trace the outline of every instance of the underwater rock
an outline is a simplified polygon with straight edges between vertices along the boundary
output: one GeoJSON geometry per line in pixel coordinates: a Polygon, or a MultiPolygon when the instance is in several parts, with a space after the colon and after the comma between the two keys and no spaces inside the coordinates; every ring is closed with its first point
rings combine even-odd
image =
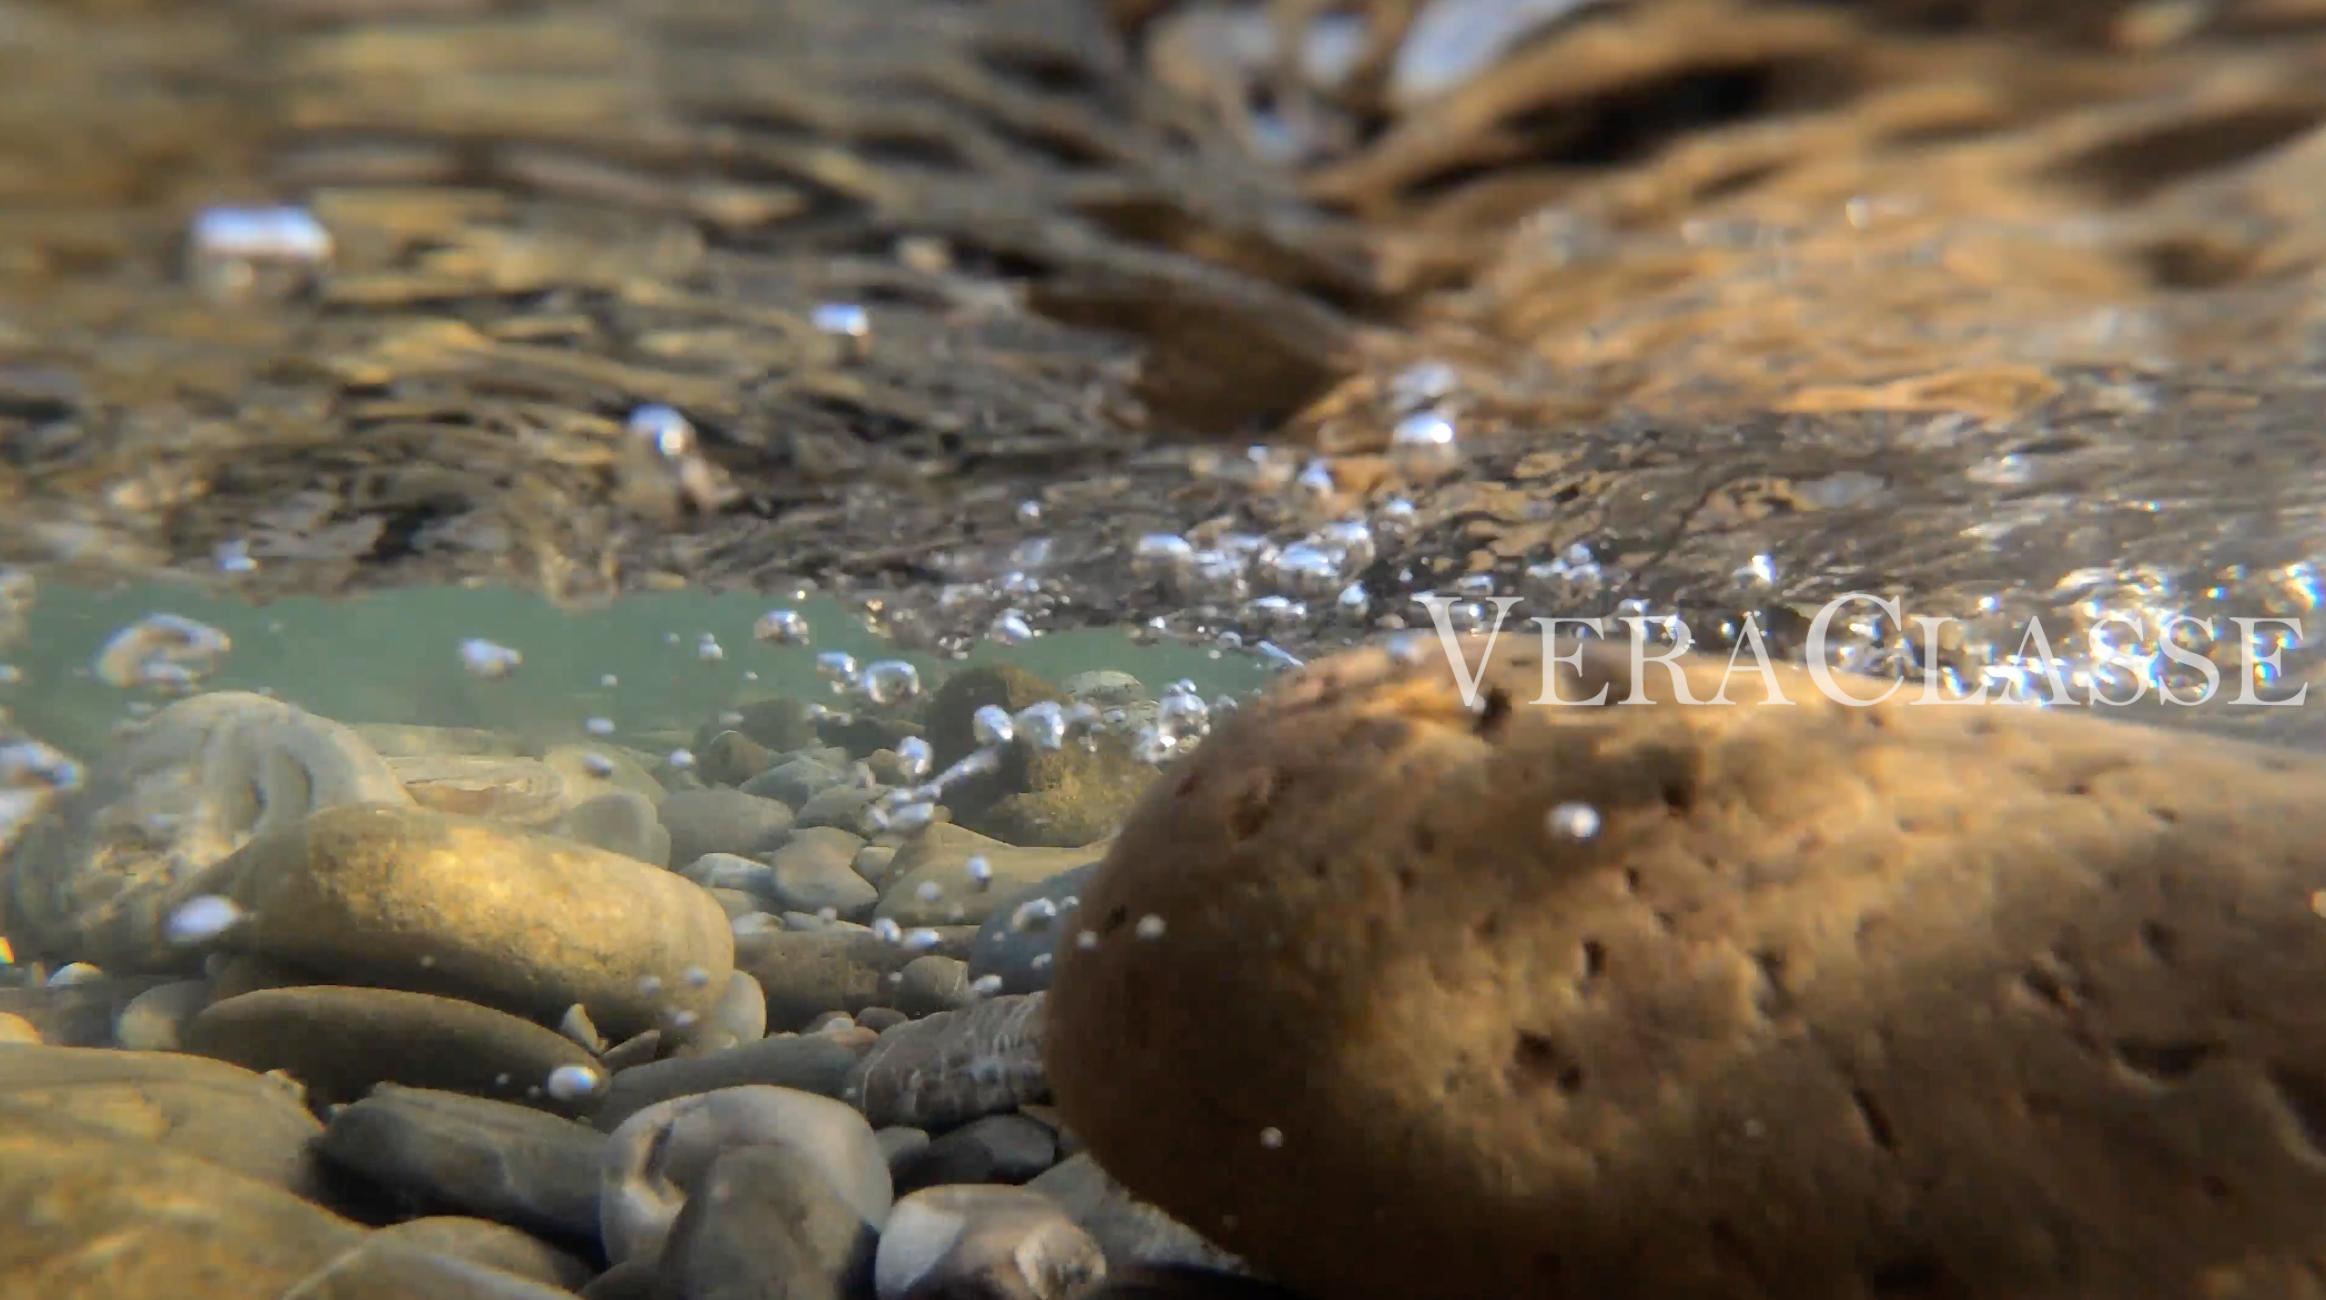
{"type": "Polygon", "coordinates": [[[463,1261],[534,1282],[566,1295],[587,1282],[595,1271],[574,1256],[516,1228],[480,1218],[434,1215],[404,1221],[374,1230],[367,1245],[389,1244],[454,1261],[463,1261]]]}
{"type": "Polygon", "coordinates": [[[712,787],[674,791],[660,804],[661,823],[671,832],[671,862],[692,862],[708,853],[720,852],[748,856],[768,851],[781,844],[794,822],[794,812],[788,805],[731,788],[712,787]]]}
{"type": "Polygon", "coordinates": [[[566,783],[571,797],[577,804],[592,797],[617,790],[642,796],[658,807],[669,792],[636,757],[619,745],[577,743],[554,746],[545,751],[539,761],[553,769],[566,783]]]}
{"type": "Polygon", "coordinates": [[[740,716],[733,728],[744,737],[771,752],[781,754],[818,745],[817,719],[808,702],[790,697],[776,697],[743,704],[738,710],[740,716]]]}
{"type": "Polygon", "coordinates": [[[748,972],[736,971],[730,976],[724,989],[712,1009],[689,1024],[672,1030],[677,1044],[671,1055],[683,1057],[703,1056],[762,1039],[766,1031],[766,1005],[764,991],[748,972]]]}
{"type": "Polygon", "coordinates": [[[861,836],[837,827],[807,827],[794,832],[782,846],[770,853],[770,895],[780,910],[816,913],[828,908],[841,920],[860,920],[873,909],[880,896],[878,889],[855,872],[853,862],[865,843],[861,836]]]}
{"type": "Polygon", "coordinates": [[[864,1295],[871,1276],[881,1220],[867,1218],[843,1194],[818,1160],[790,1146],[755,1143],[720,1151],[692,1182],[685,1204],[670,1228],[659,1269],[669,1294],[711,1300],[716,1297],[848,1297],[864,1295]]]}
{"type": "Polygon", "coordinates": [[[980,928],[969,957],[969,973],[973,979],[991,975],[1000,981],[999,993],[1039,992],[1050,986],[1054,954],[1060,934],[1073,933],[1081,889],[1101,865],[1097,859],[1003,896],[980,928]]]}
{"type": "Polygon", "coordinates": [[[207,980],[181,980],[155,986],[132,999],[116,1020],[114,1038],[120,1047],[132,1050],[165,1052],[178,1050],[183,1028],[213,996],[210,984],[207,980]]]}
{"type": "Polygon", "coordinates": [[[838,1098],[851,1071],[871,1045],[872,1035],[853,1030],[849,1033],[783,1034],[696,1056],[673,1057],[639,1064],[617,1072],[591,1122],[609,1130],[642,1109],[671,1099],[739,1087],[762,1085],[838,1098]]]}
{"type": "Polygon", "coordinates": [[[0,1107],[35,1112],[199,1158],[264,1183],[312,1198],[322,1191],[310,1144],[322,1128],[307,1110],[296,1087],[225,1062],[180,1053],[41,1046],[0,1046],[0,1107]]]}
{"type": "Polygon", "coordinates": [[[2311,992],[2326,973],[2318,815],[2326,765],[2308,756],[2041,709],[1842,705],[1801,670],[1738,674],[1720,705],[1721,660],[1690,660],[1686,696],[1656,667],[1634,683],[1623,646],[1597,642],[1552,680],[1559,701],[1649,699],[1636,707],[1547,703],[1540,647],[1501,648],[1467,708],[1441,655],[1359,652],[1314,665],[1239,712],[1156,787],[1082,896],[1081,922],[1097,939],[1062,944],[1050,1000],[1050,1069],[1065,1121],[1115,1176],[1293,1288],[1336,1297],[1876,1296],[1908,1277],[1943,1295],[2247,1294],[2231,1278],[2288,1275],[2326,1230],[2326,1165],[2305,1122],[2326,1074],[2311,992]]]}
{"type": "Polygon", "coordinates": [[[697,885],[667,871],[578,843],[415,808],[353,807],[330,810],[260,839],[180,889],[182,896],[222,895],[241,907],[242,920],[217,939],[222,945],[359,982],[457,994],[552,1023],[578,1002],[600,1028],[615,1039],[655,1025],[676,1010],[706,1011],[732,969],[733,941],[725,914],[697,885]]]}
{"type": "Polygon", "coordinates": [[[658,867],[666,866],[671,860],[671,835],[661,824],[654,802],[631,790],[606,790],[573,806],[555,826],[554,834],[658,867]]]}
{"type": "Polygon", "coordinates": [[[879,1300],[916,1300],[920,1297],[987,1297],[993,1300],[1073,1300],[1106,1275],[1106,1261],[1097,1243],[1046,1196],[1013,1187],[953,1185],[920,1190],[897,1201],[881,1238],[874,1283],[879,1300]]]}
{"type": "Polygon", "coordinates": [[[834,1011],[851,1013],[893,998],[895,986],[887,980],[919,954],[862,928],[837,927],[815,930],[766,930],[739,936],[735,941],[737,967],[750,972],[766,991],[769,1028],[778,1031],[798,1030],[819,1015],[834,1011]]]}
{"type": "Polygon", "coordinates": [[[861,1222],[876,1230],[886,1219],[893,1199],[888,1169],[870,1127],[853,1108],[827,1097],[778,1087],[746,1086],[675,1098],[636,1112],[615,1129],[607,1146],[600,1181],[600,1218],[607,1257],[616,1262],[659,1251],[701,1178],[722,1152],[750,1145],[782,1146],[803,1157],[861,1222]]]}
{"type": "Polygon", "coordinates": [[[192,1021],[185,1033],[187,1050],[263,1071],[280,1070],[302,1083],[319,1103],[348,1102],[362,1097],[378,1083],[392,1083],[528,1102],[569,1111],[575,1104],[546,1090],[551,1074],[565,1065],[597,1070],[593,1055],[556,1031],[488,1008],[448,998],[388,989],[312,986],[251,992],[212,1004],[192,1021]]]}
{"type": "MultiPolygon", "coordinates": [[[[1056,847],[1084,845],[1113,833],[1125,813],[1154,776],[1153,770],[1135,759],[1122,736],[1102,733],[1094,749],[1073,741],[1052,750],[1021,742],[1004,747],[999,768],[992,773],[964,778],[948,787],[946,801],[959,824],[1014,845],[1056,847]]],[[[1037,702],[1067,702],[1067,693],[1035,675],[1011,665],[969,667],[949,677],[929,707],[929,738],[939,770],[978,749],[973,719],[978,709],[994,705],[1014,714],[1037,702]]]]}
{"type": "Polygon", "coordinates": [[[941,823],[932,825],[901,846],[883,874],[887,882],[875,914],[908,926],[981,924],[1012,894],[1070,869],[1091,864],[1107,851],[1104,843],[1068,848],[1018,847],[959,826],[941,823]],[[981,882],[969,872],[970,858],[983,857],[989,877],[981,882]]]}
{"type": "Polygon", "coordinates": [[[891,1164],[895,1185],[900,1193],[948,1184],[1022,1184],[1049,1169],[1058,1159],[1057,1135],[1046,1125],[1020,1114],[1006,1113],[981,1117],[930,1141],[900,1159],[892,1151],[891,1164]]]}
{"type": "Polygon", "coordinates": [[[856,1103],[877,1127],[896,1125],[939,1130],[1050,1098],[1043,1062],[1043,995],[996,997],[960,1010],[941,1012],[888,1029],[850,1072],[841,1095],[856,1103]]]}
{"type": "Polygon", "coordinates": [[[484,1217],[531,1231],[578,1239],[594,1238],[598,1228],[596,1179],[607,1138],[596,1129],[522,1105],[450,1092],[385,1083],[333,1115],[319,1142],[319,1153],[332,1163],[426,1204],[484,1217]]]}
{"type": "Polygon", "coordinates": [[[817,750],[784,758],[742,783],[741,788],[747,793],[777,800],[805,812],[807,803],[826,789],[845,784],[849,778],[844,751],[817,750]],[[833,762],[818,756],[836,753],[841,761],[833,762]]]}
{"type": "Polygon", "coordinates": [[[364,1229],[277,1186],[139,1137],[122,1136],[33,1107],[0,1104],[0,1221],[11,1226],[0,1256],[0,1294],[32,1297],[105,1297],[109,1300],[226,1300],[287,1294],[302,1278],[363,1241],[364,1229]]]}
{"type": "Polygon", "coordinates": [[[87,788],[70,797],[11,853],[0,881],[0,916],[22,959],[58,957],[89,961],[117,972],[184,969],[192,955],[163,934],[174,886],[260,836],[283,831],[313,812],[354,804],[407,805],[412,802],[388,765],[352,728],[272,699],[244,692],[213,692],[173,702],[133,728],[95,765],[87,788]]]}
{"type": "Polygon", "coordinates": [[[1142,1267],[1183,1267],[1213,1270],[1239,1276],[1245,1272],[1243,1263],[1156,1205],[1138,1198],[1104,1170],[1088,1153],[1076,1153],[1033,1179],[1025,1186],[1052,1199],[1100,1244],[1112,1272],[1120,1272],[1142,1267]]]}
{"type": "Polygon", "coordinates": [[[546,828],[559,819],[571,806],[565,780],[553,766],[535,759],[457,754],[386,758],[387,766],[417,805],[440,812],[484,818],[527,828],[546,828]]]}
{"type": "Polygon", "coordinates": [[[739,786],[770,767],[776,759],[777,752],[737,731],[706,726],[699,734],[693,748],[698,760],[698,770],[705,780],[720,785],[739,786]]]}

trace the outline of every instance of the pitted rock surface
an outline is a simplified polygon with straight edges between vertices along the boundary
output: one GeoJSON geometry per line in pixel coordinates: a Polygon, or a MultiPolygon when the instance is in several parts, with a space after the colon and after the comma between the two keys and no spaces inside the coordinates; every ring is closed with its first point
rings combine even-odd
{"type": "MultiPolygon", "coordinates": [[[[1291,1286],[1333,1298],[1637,1295],[1858,1300],[1897,1295],[2097,1300],[2114,1295],[2309,1295],[2326,1217],[2326,1067],[2314,990],[2326,963],[2318,809],[2326,763],[2293,753],[2026,708],[1838,705],[1800,672],[1730,678],[1726,705],[1684,706],[1652,667],[1639,706],[1543,704],[1539,647],[1503,641],[1475,710],[1464,706],[1441,654],[1352,653],[1296,674],[1163,777],[1082,896],[1095,947],[1063,943],[1050,999],[1049,1070],[1066,1123],[1126,1185],[1291,1286]],[[1562,835],[1548,812],[1573,800],[1601,814],[1595,836],[1562,835]],[[1793,705],[1756,705],[1773,680],[1793,705]]],[[[1560,699],[1630,695],[1623,649],[1602,643],[1557,676],[1560,699]]],[[[1687,670],[1695,700],[1713,696],[1722,662],[1698,659],[1687,670]]]]}

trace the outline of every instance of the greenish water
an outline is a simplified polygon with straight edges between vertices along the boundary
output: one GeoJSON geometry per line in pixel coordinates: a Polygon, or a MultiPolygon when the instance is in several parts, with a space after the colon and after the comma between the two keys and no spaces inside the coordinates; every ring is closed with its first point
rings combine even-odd
{"type": "Polygon", "coordinates": [[[1256,657],[1170,642],[1142,645],[1112,630],[1056,632],[1011,647],[984,642],[959,662],[901,652],[834,599],[818,597],[794,603],[762,597],[689,592],[640,594],[594,610],[564,610],[535,595],[508,589],[410,588],[339,598],[291,598],[260,605],[177,586],[139,585],[101,590],[45,582],[40,587],[22,640],[0,653],[22,675],[0,697],[19,728],[87,760],[131,702],[166,698],[151,689],[125,689],[101,681],[91,665],[109,637],[150,614],[168,612],[226,632],[233,644],[199,688],[262,690],[341,721],[490,727],[541,740],[579,739],[586,718],[606,717],[628,736],[666,728],[691,730],[737,702],[787,694],[847,707],[816,674],[817,653],[838,650],[864,661],[899,657],[915,664],[927,690],[963,664],[1011,662],[1055,681],[1095,667],[1130,672],[1155,692],[1170,681],[1191,678],[1207,696],[1250,689],[1275,670],[1256,657]],[[811,627],[810,644],[792,647],[755,641],[752,624],[778,605],[799,610],[811,627]],[[483,678],[465,669],[460,648],[468,638],[481,638],[521,653],[522,665],[507,677],[483,678]],[[706,633],[720,649],[715,659],[702,653],[706,633]]]}

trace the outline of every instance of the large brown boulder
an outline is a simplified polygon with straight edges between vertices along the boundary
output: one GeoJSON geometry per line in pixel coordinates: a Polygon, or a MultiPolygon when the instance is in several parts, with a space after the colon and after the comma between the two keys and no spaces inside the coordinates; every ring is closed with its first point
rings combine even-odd
{"type": "MultiPolygon", "coordinates": [[[[1482,710],[1464,707],[1436,650],[1415,662],[1368,650],[1317,664],[1232,718],[1137,808],[1062,940],[1049,1007],[1049,1074],[1067,1124],[1123,1183],[1285,1283],[1326,1300],[1690,1297],[1725,1300],[2096,1300],[2123,1296],[2317,1297],[2326,1232],[2326,923],[2326,765],[2310,757],[2088,717],[2008,707],[1846,707],[1795,671],[1775,676],[1792,707],[1759,704],[1769,678],[1732,678],[1726,706],[1682,707],[1666,672],[1648,671],[1639,707],[1543,705],[1540,649],[1504,641],[1487,673],[1482,710]]],[[[1624,648],[1604,645],[1558,675],[1561,699],[1631,697],[1624,648]]],[[[1695,699],[1713,694],[1719,662],[1689,666],[1695,699]]]]}

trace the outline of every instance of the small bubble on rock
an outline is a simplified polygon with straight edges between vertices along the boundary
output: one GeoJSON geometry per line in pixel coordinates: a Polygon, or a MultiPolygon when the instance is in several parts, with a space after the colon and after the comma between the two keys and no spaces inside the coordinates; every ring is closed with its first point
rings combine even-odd
{"type": "Polygon", "coordinates": [[[244,916],[241,907],[232,900],[223,896],[211,894],[198,896],[181,905],[172,912],[165,926],[166,935],[171,943],[181,945],[195,945],[213,940],[236,924],[244,916]]]}
{"type": "Polygon", "coordinates": [[[920,695],[921,685],[918,670],[905,660],[878,660],[864,667],[858,683],[859,690],[875,704],[890,705],[908,702],[920,695]]]}
{"type": "Polygon", "coordinates": [[[915,890],[916,898],[925,903],[933,903],[942,897],[943,891],[942,886],[933,880],[922,882],[915,890]]]}
{"type": "Polygon", "coordinates": [[[901,944],[906,950],[919,952],[931,950],[940,942],[940,937],[936,930],[924,927],[911,930],[902,936],[901,944]]]}
{"type": "Polygon", "coordinates": [[[1167,928],[1164,918],[1157,914],[1150,913],[1141,917],[1134,927],[1134,935],[1141,940],[1154,940],[1163,936],[1167,928]]]}
{"type": "Polygon", "coordinates": [[[1056,918],[1060,909],[1052,899],[1038,897],[1027,901],[1015,909],[1010,920],[1010,929],[1015,932],[1022,933],[1047,928],[1056,918]]]}
{"type": "Polygon", "coordinates": [[[596,1069],[588,1065],[568,1064],[556,1067],[549,1074],[546,1087],[547,1094],[556,1100],[570,1102],[585,1099],[597,1091],[603,1079],[596,1069]]]}
{"type": "Polygon", "coordinates": [[[1571,840],[1588,840],[1597,835],[1601,825],[1601,817],[1595,806],[1579,801],[1569,801],[1556,805],[1547,816],[1548,829],[1555,837],[1571,840]]]}
{"type": "Polygon", "coordinates": [[[1272,1150],[1281,1148],[1285,1137],[1280,1129],[1273,1126],[1262,1128],[1260,1135],[1261,1146],[1272,1150]]]}
{"type": "Polygon", "coordinates": [[[878,917],[870,924],[870,930],[879,941],[892,944],[901,942],[903,935],[901,926],[892,917],[878,917]]]}
{"type": "Polygon", "coordinates": [[[991,884],[993,874],[990,862],[984,855],[972,855],[965,861],[965,872],[976,888],[982,890],[991,884]]]}
{"type": "Polygon", "coordinates": [[[690,750],[683,748],[672,750],[667,759],[669,766],[675,770],[684,771],[692,769],[696,763],[696,757],[690,750]]]}
{"type": "Polygon", "coordinates": [[[997,974],[986,974],[970,981],[969,990],[974,996],[987,997],[997,995],[1002,991],[1003,979],[997,974]]]}
{"type": "Polygon", "coordinates": [[[615,730],[615,725],[612,719],[604,716],[592,716],[584,720],[584,729],[589,735],[602,737],[611,736],[615,730]]]}
{"type": "Polygon", "coordinates": [[[1099,936],[1095,930],[1084,929],[1077,935],[1076,942],[1079,949],[1087,951],[1096,949],[1099,945],[1099,936]]]}

